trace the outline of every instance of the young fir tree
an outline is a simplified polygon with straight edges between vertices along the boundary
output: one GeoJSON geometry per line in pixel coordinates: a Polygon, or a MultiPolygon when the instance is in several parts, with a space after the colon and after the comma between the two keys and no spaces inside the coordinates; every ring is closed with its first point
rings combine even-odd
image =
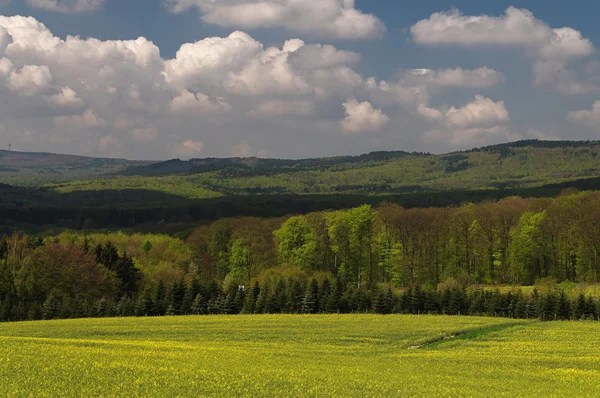
{"type": "Polygon", "coordinates": [[[261,286],[259,294],[256,300],[255,309],[254,313],[260,314],[265,312],[266,310],[266,305],[268,300],[270,296],[270,286],[266,283],[261,286]]]}
{"type": "Polygon", "coordinates": [[[160,280],[156,291],[155,298],[154,302],[155,306],[153,313],[153,315],[161,316],[165,313],[167,306],[166,302],[167,292],[166,286],[163,280],[160,280]]]}
{"type": "Polygon", "coordinates": [[[561,290],[556,305],[555,311],[557,318],[563,320],[570,319],[570,313],[571,307],[567,297],[564,291],[565,290],[561,290]]]}
{"type": "Polygon", "coordinates": [[[323,312],[327,312],[327,304],[330,296],[332,292],[331,291],[331,283],[328,278],[323,281],[320,291],[319,302],[320,304],[321,302],[320,311],[323,312]]]}
{"type": "Polygon", "coordinates": [[[46,299],[43,304],[42,309],[42,318],[45,320],[50,320],[54,319],[59,309],[59,303],[57,298],[51,293],[46,299]]]}
{"type": "Polygon", "coordinates": [[[412,291],[411,300],[411,309],[414,314],[423,313],[424,309],[424,299],[422,291],[419,285],[417,284],[413,287],[412,291]]]}
{"type": "Polygon", "coordinates": [[[300,282],[301,281],[293,280],[290,283],[290,293],[288,299],[287,310],[291,313],[301,313],[303,308],[303,302],[305,293],[305,289],[300,282]]]}
{"type": "Polygon", "coordinates": [[[326,312],[331,313],[335,313],[340,312],[340,304],[341,298],[343,294],[343,289],[344,287],[341,278],[337,277],[335,284],[331,293],[328,298],[326,305],[326,312]]]}
{"type": "Polygon", "coordinates": [[[578,297],[577,301],[575,302],[574,303],[572,311],[574,319],[577,320],[586,318],[586,301],[585,296],[581,293],[578,297]]]}
{"type": "Polygon", "coordinates": [[[195,315],[199,315],[204,313],[204,303],[203,298],[201,293],[198,293],[195,298],[190,308],[190,310],[191,314],[195,315]]]}
{"type": "Polygon", "coordinates": [[[318,301],[319,289],[317,280],[313,278],[307,288],[303,301],[302,312],[308,314],[313,314],[317,312],[319,308],[318,305],[318,301]]]}
{"type": "Polygon", "coordinates": [[[589,295],[586,299],[586,318],[591,319],[596,319],[598,315],[598,311],[596,301],[590,296],[589,295]]]}

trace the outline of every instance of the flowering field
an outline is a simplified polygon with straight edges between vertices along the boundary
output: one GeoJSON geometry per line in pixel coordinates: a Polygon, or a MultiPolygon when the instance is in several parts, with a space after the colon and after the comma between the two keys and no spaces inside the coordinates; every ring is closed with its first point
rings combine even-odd
{"type": "Polygon", "coordinates": [[[316,316],[267,315],[102,319],[31,322],[0,325],[0,396],[16,397],[125,396],[248,396],[300,397],[307,396],[389,397],[396,396],[585,396],[600,389],[600,324],[591,322],[530,322],[496,318],[426,316],[329,315],[316,316]]]}

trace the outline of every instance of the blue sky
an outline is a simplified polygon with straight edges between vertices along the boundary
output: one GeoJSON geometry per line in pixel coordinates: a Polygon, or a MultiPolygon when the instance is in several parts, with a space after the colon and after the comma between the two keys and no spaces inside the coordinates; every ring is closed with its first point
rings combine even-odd
{"type": "Polygon", "coordinates": [[[222,156],[306,157],[359,153],[384,149],[397,149],[442,152],[526,138],[555,139],[600,139],[600,59],[598,55],[600,29],[594,16],[600,14],[600,3],[580,0],[556,1],[485,2],[468,0],[416,2],[348,0],[241,0],[19,0],[0,2],[0,60],[0,147],[10,141],[17,150],[65,152],[85,155],[153,159],[222,156]]]}

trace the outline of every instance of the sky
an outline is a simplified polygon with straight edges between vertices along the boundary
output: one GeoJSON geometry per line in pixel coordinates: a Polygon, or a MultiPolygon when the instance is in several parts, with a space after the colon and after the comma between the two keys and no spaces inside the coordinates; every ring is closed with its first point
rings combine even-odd
{"type": "Polygon", "coordinates": [[[522,139],[600,139],[600,27],[595,16],[600,14],[600,2],[545,0],[518,1],[431,0],[409,4],[399,1],[365,0],[0,0],[0,148],[32,152],[53,152],[91,156],[157,160],[179,158],[249,156],[295,158],[357,154],[380,150],[400,150],[439,153],[522,139]]]}

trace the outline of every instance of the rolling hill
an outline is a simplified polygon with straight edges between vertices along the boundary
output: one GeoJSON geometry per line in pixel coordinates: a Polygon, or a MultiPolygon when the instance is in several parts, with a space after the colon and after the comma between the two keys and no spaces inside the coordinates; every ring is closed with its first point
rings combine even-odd
{"type": "Polygon", "coordinates": [[[35,225],[63,225],[69,228],[81,228],[89,219],[102,226],[130,226],[145,222],[214,220],[222,217],[247,216],[276,216],[329,209],[340,209],[367,203],[375,205],[389,200],[406,207],[447,206],[513,196],[534,197],[555,196],[567,187],[585,190],[600,189],[600,141],[545,141],[529,140],[446,154],[411,153],[400,151],[371,153],[359,156],[293,160],[248,158],[173,160],[162,162],[140,162],[117,159],[99,159],[64,155],[0,152],[0,219],[13,230],[22,224],[35,225]]]}

